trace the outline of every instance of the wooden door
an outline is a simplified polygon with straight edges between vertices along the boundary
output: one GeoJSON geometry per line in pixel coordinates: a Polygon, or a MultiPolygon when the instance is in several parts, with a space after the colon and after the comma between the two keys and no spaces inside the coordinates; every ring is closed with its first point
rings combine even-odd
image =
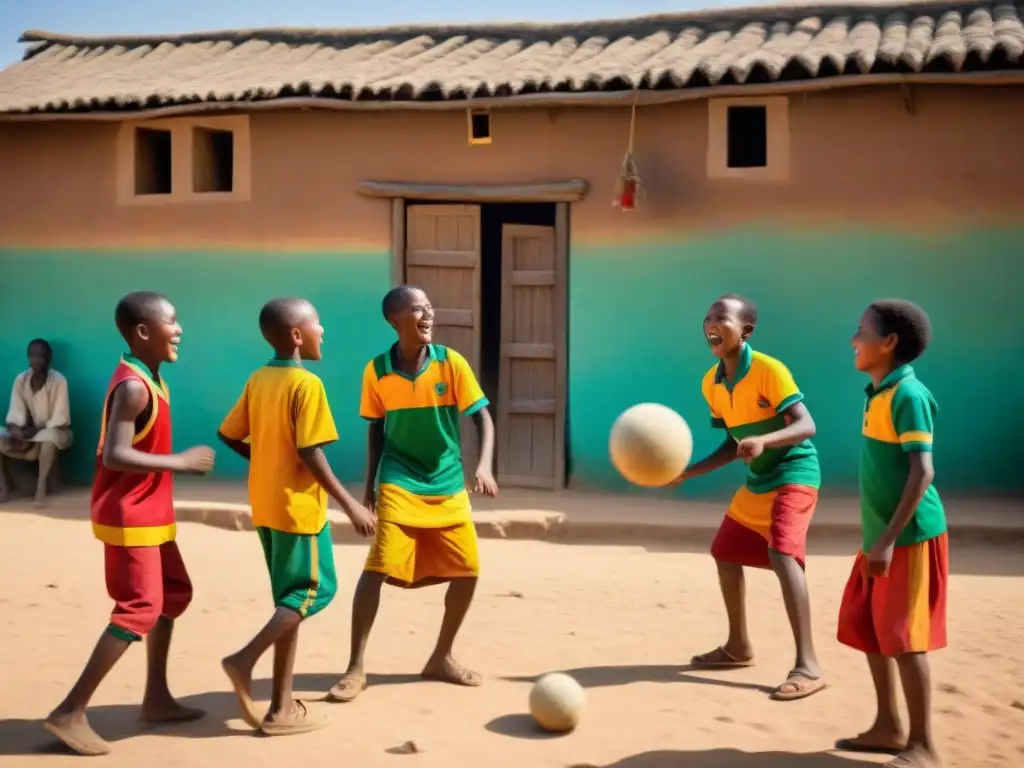
{"type": "MultiPolygon", "coordinates": [[[[481,330],[481,274],[480,209],[478,205],[411,205],[407,206],[405,264],[405,283],[422,288],[427,293],[434,309],[434,342],[453,349],[462,354],[479,377],[481,330]]],[[[464,468],[468,483],[472,483],[479,454],[477,432],[470,419],[463,419],[460,427],[464,468]]]]}
{"type": "Polygon", "coordinates": [[[502,235],[502,314],[497,436],[498,442],[498,482],[508,485],[556,490],[564,486],[564,449],[565,393],[560,369],[564,364],[564,272],[557,251],[554,227],[505,224],[502,235]]]}

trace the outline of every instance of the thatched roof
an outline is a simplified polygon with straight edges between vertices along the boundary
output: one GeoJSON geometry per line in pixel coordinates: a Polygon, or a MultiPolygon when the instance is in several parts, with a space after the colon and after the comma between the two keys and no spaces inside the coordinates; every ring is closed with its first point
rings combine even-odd
{"type": "Polygon", "coordinates": [[[254,29],[162,36],[79,36],[30,31],[20,41],[34,44],[22,60],[0,73],[0,113],[131,111],[178,105],[249,102],[305,97],[333,100],[411,102],[520,97],[545,92],[563,92],[698,89],[714,86],[902,73],[911,76],[1023,69],[1024,37],[1021,8],[1014,4],[917,2],[855,2],[758,7],[565,24],[448,25],[370,29],[254,29]]]}

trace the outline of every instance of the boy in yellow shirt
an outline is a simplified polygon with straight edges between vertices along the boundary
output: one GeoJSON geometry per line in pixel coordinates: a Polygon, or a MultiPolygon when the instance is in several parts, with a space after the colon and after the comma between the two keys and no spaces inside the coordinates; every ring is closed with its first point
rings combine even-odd
{"type": "Polygon", "coordinates": [[[432,343],[434,312],[424,291],[410,286],[399,286],[386,294],[381,306],[385,318],[398,334],[398,341],[387,351],[371,360],[364,369],[360,415],[370,422],[365,505],[375,510],[377,521],[376,535],[354,595],[350,661],[346,673],[328,694],[333,701],[353,701],[366,686],[363,657],[384,582],[409,589],[448,582],[445,611],[437,643],[422,672],[422,677],[465,686],[480,686],[482,677],[453,660],[453,643],[472,601],[479,572],[477,539],[464,479],[459,423],[461,416],[472,416],[480,438],[479,462],[475,470],[475,490],[492,496],[498,493],[491,471],[494,443],[493,423],[486,407],[488,403],[468,362],[456,350],[432,343]]]}
{"type": "Polygon", "coordinates": [[[322,447],[339,439],[321,380],[302,366],[301,360],[320,360],[323,331],[315,308],[305,299],[276,299],[263,306],[259,320],[262,335],[274,349],[275,357],[251,376],[241,396],[220,427],[218,438],[250,463],[248,488],[253,522],[262,543],[276,608],[273,617],[248,645],[222,662],[240,703],[246,724],[271,736],[312,731],[327,725],[326,719],[312,716],[302,702],[292,698],[294,660],[300,622],[322,611],[333,600],[337,585],[331,535],[326,515],[328,494],[340,504],[358,532],[366,537],[374,532],[374,517],[338,482],[327,461],[322,447]],[[273,645],[275,656],[272,700],[265,718],[260,718],[251,697],[252,672],[257,660],[273,645]]]}

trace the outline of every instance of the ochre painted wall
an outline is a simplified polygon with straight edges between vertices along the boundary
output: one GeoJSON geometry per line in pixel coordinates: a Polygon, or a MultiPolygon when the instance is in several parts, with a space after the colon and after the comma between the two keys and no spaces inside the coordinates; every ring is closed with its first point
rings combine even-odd
{"type": "MultiPolygon", "coordinates": [[[[377,304],[389,281],[390,205],[354,194],[356,181],[367,179],[455,183],[524,183],[580,177],[591,183],[591,193],[571,211],[570,300],[570,465],[575,485],[617,486],[606,459],[606,431],[620,408],[636,400],[658,399],[678,407],[696,428],[699,452],[714,441],[699,394],[699,377],[711,362],[700,338],[700,320],[708,303],[723,290],[746,291],[763,307],[756,345],[793,367],[817,419],[826,481],[847,488],[855,481],[862,380],[852,369],[847,342],[865,302],[879,295],[900,295],[921,301],[932,314],[937,338],[920,369],[940,399],[939,470],[945,488],[1021,491],[1024,482],[1010,471],[999,439],[1020,427],[1024,396],[1004,385],[1022,372],[1022,313],[1011,297],[1020,283],[1024,156],[1013,151],[1024,116],[1022,89],[915,88],[911,114],[899,89],[857,89],[790,97],[792,181],[781,185],[706,180],[707,104],[702,102],[638,109],[636,145],[643,174],[654,190],[648,210],[625,215],[610,208],[613,186],[629,134],[629,109],[495,111],[491,146],[467,147],[464,114],[261,113],[252,115],[252,202],[118,207],[113,162],[117,126],[85,123],[0,124],[0,279],[0,382],[22,368],[24,343],[34,335],[51,337],[73,389],[78,475],[87,477],[102,386],[120,346],[111,321],[113,302],[129,288],[164,289],[178,302],[186,329],[181,361],[173,371],[179,445],[207,439],[251,367],[267,355],[254,324],[259,305],[272,294],[300,293],[316,300],[327,323],[328,357],[317,369],[328,383],[340,422],[357,430],[355,394],[361,364],[389,338],[377,304]]],[[[344,477],[361,474],[362,431],[336,453],[344,477]]],[[[738,469],[694,486],[694,492],[724,493],[737,481],[738,469]]],[[[242,465],[225,460],[218,472],[238,476],[242,465]]]]}

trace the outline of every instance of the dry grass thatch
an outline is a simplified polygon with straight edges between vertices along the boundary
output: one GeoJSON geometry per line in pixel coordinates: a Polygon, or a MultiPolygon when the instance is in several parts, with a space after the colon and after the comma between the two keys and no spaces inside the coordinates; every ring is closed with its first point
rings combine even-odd
{"type": "Polygon", "coordinates": [[[166,36],[87,37],[27,31],[21,41],[34,44],[22,60],[0,73],[0,113],[124,111],[213,102],[263,101],[299,96],[333,99],[393,101],[458,100],[539,93],[642,89],[666,90],[883,73],[950,73],[1021,70],[1024,36],[1020,6],[1014,4],[909,2],[799,4],[541,26],[524,24],[445,26],[338,30],[310,29],[239,30],[166,36]]]}

